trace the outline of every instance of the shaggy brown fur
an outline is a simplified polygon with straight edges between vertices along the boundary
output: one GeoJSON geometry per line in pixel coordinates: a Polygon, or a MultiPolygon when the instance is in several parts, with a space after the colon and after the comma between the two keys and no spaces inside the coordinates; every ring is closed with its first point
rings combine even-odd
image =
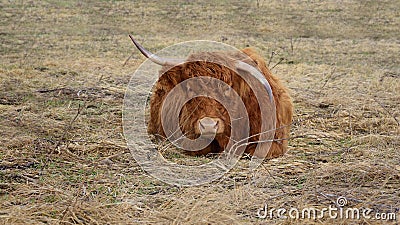
{"type": "MultiPolygon", "coordinates": [[[[292,120],[293,106],[288,91],[282,84],[279,79],[270,72],[263,58],[250,48],[241,50],[252,59],[243,59],[243,54],[219,53],[200,53],[191,55],[188,59],[190,62],[171,68],[165,67],[160,71],[161,75],[154,87],[150,102],[150,117],[148,125],[148,130],[149,134],[165,136],[162,126],[160,114],[163,101],[169,92],[179,83],[189,78],[201,76],[210,76],[221,80],[233,88],[239,95],[242,99],[246,107],[249,116],[250,128],[250,135],[259,134],[261,127],[260,109],[253,92],[240,76],[237,75],[234,71],[215,63],[205,62],[207,58],[211,58],[215,61],[223,62],[227,65],[233,65],[233,59],[239,59],[259,69],[268,81],[272,89],[276,107],[276,129],[274,137],[277,140],[272,143],[268,153],[267,158],[274,158],[283,155],[287,150],[288,141],[287,140],[290,130],[289,126],[292,120]],[[203,61],[192,62],[197,59],[202,59],[203,61]]],[[[230,128],[230,119],[226,109],[219,103],[216,100],[205,97],[198,97],[191,100],[183,106],[180,115],[180,126],[182,131],[187,137],[192,138],[196,137],[194,130],[197,120],[205,116],[212,117],[218,117],[223,121],[226,128],[230,128]]],[[[187,152],[192,155],[203,155],[211,152],[214,153],[222,152],[229,141],[230,133],[230,129],[225,129],[225,133],[221,135],[217,135],[212,143],[205,149],[195,152],[187,152]]],[[[253,155],[255,150],[256,144],[252,144],[247,147],[245,152],[253,155]]],[[[259,136],[256,136],[248,141],[257,141],[259,136]]],[[[198,84],[199,87],[206,84],[198,84]]]]}

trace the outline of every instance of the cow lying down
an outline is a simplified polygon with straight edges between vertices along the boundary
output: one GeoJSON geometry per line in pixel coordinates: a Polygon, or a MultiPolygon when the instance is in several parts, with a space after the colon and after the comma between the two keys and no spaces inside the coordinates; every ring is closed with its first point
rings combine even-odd
{"type": "MultiPolygon", "coordinates": [[[[211,87],[221,93],[223,98],[228,98],[232,93],[225,88],[230,87],[234,90],[243,102],[247,112],[249,128],[247,139],[248,143],[245,147],[244,152],[257,157],[275,158],[281,156],[287,151],[289,134],[293,111],[293,105],[287,89],[275,75],[268,69],[264,59],[251,48],[244,48],[240,54],[233,52],[212,52],[194,53],[186,59],[165,59],[151,53],[141,46],[134,38],[130,36],[135,45],[147,58],[156,63],[163,66],[160,72],[160,77],[154,86],[150,101],[150,116],[148,122],[148,134],[166,138],[162,121],[162,109],[164,100],[172,89],[184,81],[196,77],[211,77],[224,82],[227,86],[213,87],[205,80],[199,80],[194,86],[193,83],[182,87],[182,92],[179,97],[190,99],[184,104],[179,113],[179,126],[183,134],[190,139],[197,139],[200,135],[213,138],[209,145],[202,149],[194,151],[187,151],[191,155],[204,155],[210,153],[220,153],[226,149],[231,136],[231,127],[232,122],[225,107],[217,100],[205,96],[189,97],[195,93],[206,92],[211,87]],[[267,81],[265,86],[270,96],[265,95],[266,99],[270,98],[274,103],[274,129],[269,131],[261,131],[261,110],[254,92],[241,76],[234,70],[237,69],[256,77],[261,81],[267,81]],[[260,140],[264,137],[260,133],[272,132],[271,140],[260,140]],[[270,143],[264,147],[261,146],[259,150],[255,151],[259,142],[270,143]],[[223,62],[224,66],[214,62],[223,62]],[[228,67],[224,65],[232,65],[228,67]]],[[[231,101],[233,109],[237,102],[231,101]]]]}

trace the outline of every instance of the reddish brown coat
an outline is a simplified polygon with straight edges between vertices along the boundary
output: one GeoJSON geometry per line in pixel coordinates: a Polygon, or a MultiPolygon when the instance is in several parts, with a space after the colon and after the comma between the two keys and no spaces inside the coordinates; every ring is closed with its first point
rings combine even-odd
{"type": "MultiPolygon", "coordinates": [[[[260,132],[260,110],[254,94],[244,80],[233,71],[223,66],[207,62],[193,62],[196,58],[204,59],[208,57],[222,61],[229,65],[233,63],[232,58],[239,59],[259,69],[268,81],[271,87],[276,107],[276,128],[274,138],[277,140],[272,143],[266,158],[274,158],[282,155],[287,151],[288,141],[293,112],[293,105],[287,89],[276,76],[273,75],[267,67],[264,59],[253,50],[249,48],[241,50],[252,60],[244,59],[239,54],[219,53],[207,53],[191,55],[188,59],[190,62],[171,68],[164,67],[160,72],[162,76],[158,80],[153,89],[153,93],[150,100],[150,116],[148,126],[148,130],[149,134],[165,136],[161,123],[161,106],[166,96],[176,85],[184,80],[194,77],[203,76],[210,76],[223,81],[234,89],[242,99],[247,109],[250,125],[250,136],[260,132]]],[[[225,122],[225,127],[230,127],[230,122],[228,114],[224,107],[216,101],[212,99],[204,97],[198,97],[188,102],[182,109],[180,117],[182,132],[187,134],[188,137],[195,138],[194,129],[197,120],[205,116],[221,118],[225,122]],[[190,112],[196,109],[195,113],[190,112]]],[[[223,151],[229,141],[230,129],[226,129],[226,132],[222,135],[217,135],[214,142],[208,148],[195,152],[187,152],[192,155],[203,155],[211,152],[215,153],[223,151]]],[[[246,153],[253,154],[256,146],[257,145],[253,144],[246,147],[246,153]]],[[[254,137],[249,141],[257,141],[258,137],[254,137]]]]}

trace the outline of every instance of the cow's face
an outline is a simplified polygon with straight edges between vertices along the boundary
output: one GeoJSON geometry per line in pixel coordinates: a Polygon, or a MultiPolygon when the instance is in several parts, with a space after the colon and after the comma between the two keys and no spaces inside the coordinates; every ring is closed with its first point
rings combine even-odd
{"type": "Polygon", "coordinates": [[[196,97],[185,104],[181,111],[180,118],[180,124],[182,129],[184,133],[188,133],[190,137],[193,133],[196,138],[201,135],[206,138],[224,134],[229,136],[230,130],[230,119],[226,109],[218,102],[212,98],[204,97],[196,97]]]}
{"type": "MultiPolygon", "coordinates": [[[[190,99],[182,108],[179,116],[180,120],[180,125],[183,133],[187,134],[187,136],[195,138],[201,136],[204,138],[216,137],[216,139],[229,138],[231,131],[231,119],[239,119],[237,118],[230,118],[230,116],[235,116],[237,110],[246,110],[239,107],[240,100],[234,88],[234,84],[233,80],[225,81],[221,81],[217,78],[213,79],[208,79],[203,77],[203,79],[196,79],[192,82],[181,85],[182,95],[185,99],[190,99]],[[229,107],[230,114],[226,107],[229,107]]],[[[211,78],[212,78],[212,74],[208,74],[211,78]]]]}

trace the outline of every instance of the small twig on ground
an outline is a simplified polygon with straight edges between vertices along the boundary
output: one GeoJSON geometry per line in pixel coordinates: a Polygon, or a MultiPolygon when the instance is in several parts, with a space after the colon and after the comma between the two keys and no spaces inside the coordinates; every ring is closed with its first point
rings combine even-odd
{"type": "Polygon", "coordinates": [[[84,105],[79,104],[77,111],[74,117],[66,127],[63,134],[57,143],[54,149],[55,152],[59,147],[61,144],[61,142],[65,141],[65,137],[66,137],[68,132],[72,127],[73,123],[74,123],[80,114],[82,110],[83,106],[84,108],[85,103],[82,104],[84,105]]]}
{"type": "Polygon", "coordinates": [[[268,62],[268,67],[269,67],[271,63],[273,58],[277,53],[274,51],[272,51],[268,62]]]}
{"type": "Polygon", "coordinates": [[[272,66],[270,70],[272,70],[284,60],[286,59],[282,57],[283,58],[279,58],[281,59],[273,66],[272,66]]]}
{"type": "Polygon", "coordinates": [[[293,38],[293,37],[290,38],[290,43],[291,53],[293,56],[294,51],[293,38]]]}
{"type": "Polygon", "coordinates": [[[282,194],[276,195],[269,198],[268,197],[268,201],[272,200],[276,198],[283,197],[281,196],[286,196],[287,194],[288,193],[284,193],[282,194]]]}
{"type": "Polygon", "coordinates": [[[37,92],[41,93],[45,93],[59,91],[65,90],[72,91],[74,90],[68,88],[62,87],[61,88],[47,89],[43,89],[37,90],[37,92]]]}
{"type": "Polygon", "coordinates": [[[133,51],[132,53],[126,60],[123,65],[123,67],[126,66],[126,65],[131,58],[132,58],[135,53],[133,51]]]}
{"type": "Polygon", "coordinates": [[[320,89],[322,90],[324,88],[328,82],[332,77],[336,70],[336,67],[334,67],[331,72],[326,79],[324,83],[320,89]]]}

